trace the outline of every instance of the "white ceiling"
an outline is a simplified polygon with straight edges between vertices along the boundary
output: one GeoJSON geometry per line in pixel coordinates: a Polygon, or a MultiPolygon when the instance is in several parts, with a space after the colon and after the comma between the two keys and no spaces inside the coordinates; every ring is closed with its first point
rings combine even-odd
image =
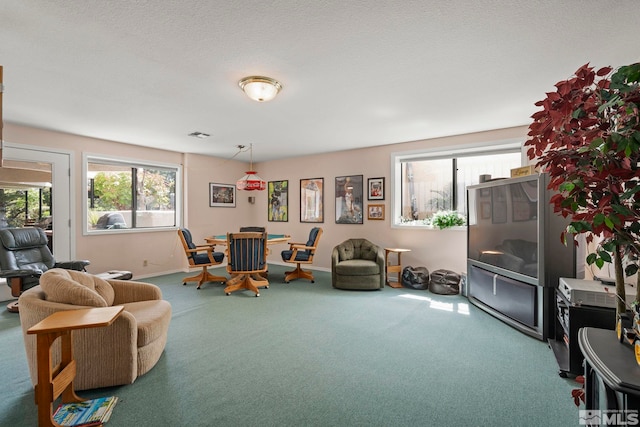
{"type": "Polygon", "coordinates": [[[253,143],[254,162],[369,146],[396,143],[528,124],[536,102],[584,63],[619,66],[640,60],[639,28],[640,6],[638,0],[408,0],[394,1],[372,0],[253,0],[140,0],[136,1],[72,0],[1,0],[0,5],[0,65],[4,66],[4,121],[181,152],[230,157],[237,153],[236,145],[253,143]],[[236,82],[245,76],[258,74],[275,78],[285,86],[277,98],[269,103],[252,102],[240,90],[236,82]],[[212,135],[203,141],[186,135],[196,130],[212,135]]]}

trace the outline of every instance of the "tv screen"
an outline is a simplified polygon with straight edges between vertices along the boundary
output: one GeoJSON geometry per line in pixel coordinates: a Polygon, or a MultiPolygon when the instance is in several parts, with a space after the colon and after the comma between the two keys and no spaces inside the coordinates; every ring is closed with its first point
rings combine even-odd
{"type": "Polygon", "coordinates": [[[468,257],[473,260],[538,279],[538,200],[539,194],[537,174],[530,179],[513,181],[507,180],[497,181],[468,188],[468,257]]]}

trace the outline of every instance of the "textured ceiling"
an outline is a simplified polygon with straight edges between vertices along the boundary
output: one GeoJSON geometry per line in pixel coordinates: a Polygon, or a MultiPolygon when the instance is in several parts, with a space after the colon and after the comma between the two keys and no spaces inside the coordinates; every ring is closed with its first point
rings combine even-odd
{"type": "Polygon", "coordinates": [[[536,101],[585,63],[616,66],[639,61],[638,29],[640,8],[637,0],[519,0],[379,1],[375,0],[273,1],[150,0],[144,1],[61,0],[1,0],[0,5],[0,65],[4,66],[4,121],[128,143],[190,153],[232,157],[237,145],[253,143],[253,160],[259,161],[376,145],[396,143],[528,124],[536,101]],[[238,79],[254,74],[274,77],[285,87],[274,101],[262,104],[249,100],[237,86],[238,79]],[[212,135],[203,140],[187,136],[193,130],[212,135]]]}

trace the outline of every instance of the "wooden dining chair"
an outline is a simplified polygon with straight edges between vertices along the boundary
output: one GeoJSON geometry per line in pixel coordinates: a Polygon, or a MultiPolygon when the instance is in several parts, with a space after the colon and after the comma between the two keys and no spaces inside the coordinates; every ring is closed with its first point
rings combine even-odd
{"type": "Polygon", "coordinates": [[[301,268],[301,264],[312,264],[315,252],[320,238],[323,232],[323,228],[315,227],[311,231],[307,243],[290,243],[290,248],[281,252],[282,260],[288,263],[294,263],[297,265],[295,270],[285,272],[285,283],[288,283],[292,280],[299,278],[309,279],[314,284],[314,276],[310,270],[304,270],[301,268]]]}
{"type": "Polygon", "coordinates": [[[231,276],[224,291],[228,295],[235,291],[245,289],[254,292],[256,297],[260,296],[259,287],[269,288],[269,281],[263,276],[267,269],[266,254],[267,256],[267,237],[266,233],[254,232],[239,232],[237,233],[227,233],[227,271],[231,276]]]}
{"type": "Polygon", "coordinates": [[[207,268],[222,264],[225,254],[221,252],[215,252],[215,245],[197,245],[193,243],[191,232],[187,228],[182,228],[177,231],[180,238],[188,260],[190,267],[203,269],[198,275],[188,277],[183,279],[183,286],[188,282],[198,282],[197,289],[200,289],[203,283],[208,282],[227,282],[227,278],[223,276],[216,276],[208,272],[207,268]]]}

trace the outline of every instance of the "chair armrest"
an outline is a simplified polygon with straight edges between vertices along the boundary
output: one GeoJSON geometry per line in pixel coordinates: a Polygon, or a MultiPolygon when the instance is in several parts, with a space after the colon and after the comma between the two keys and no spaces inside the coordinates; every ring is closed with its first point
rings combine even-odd
{"type": "Polygon", "coordinates": [[[113,305],[123,304],[133,302],[153,300],[158,300],[162,299],[162,293],[160,288],[153,284],[142,282],[127,280],[107,280],[111,285],[114,291],[114,300],[113,305]]]}
{"type": "Polygon", "coordinates": [[[293,244],[291,245],[291,249],[311,250],[316,248],[312,246],[308,246],[305,244],[299,243],[301,244],[293,244]]]}
{"type": "Polygon", "coordinates": [[[61,268],[69,270],[82,271],[86,271],[86,266],[90,265],[90,261],[86,260],[76,260],[74,261],[56,262],[53,268],[61,268]]]}
{"type": "Polygon", "coordinates": [[[17,278],[36,277],[40,277],[43,273],[40,269],[29,270],[23,269],[21,270],[0,270],[0,278],[17,278]]]}
{"type": "Polygon", "coordinates": [[[214,251],[215,249],[215,245],[198,245],[192,250],[198,250],[200,251],[205,250],[210,250],[214,251]]]}

